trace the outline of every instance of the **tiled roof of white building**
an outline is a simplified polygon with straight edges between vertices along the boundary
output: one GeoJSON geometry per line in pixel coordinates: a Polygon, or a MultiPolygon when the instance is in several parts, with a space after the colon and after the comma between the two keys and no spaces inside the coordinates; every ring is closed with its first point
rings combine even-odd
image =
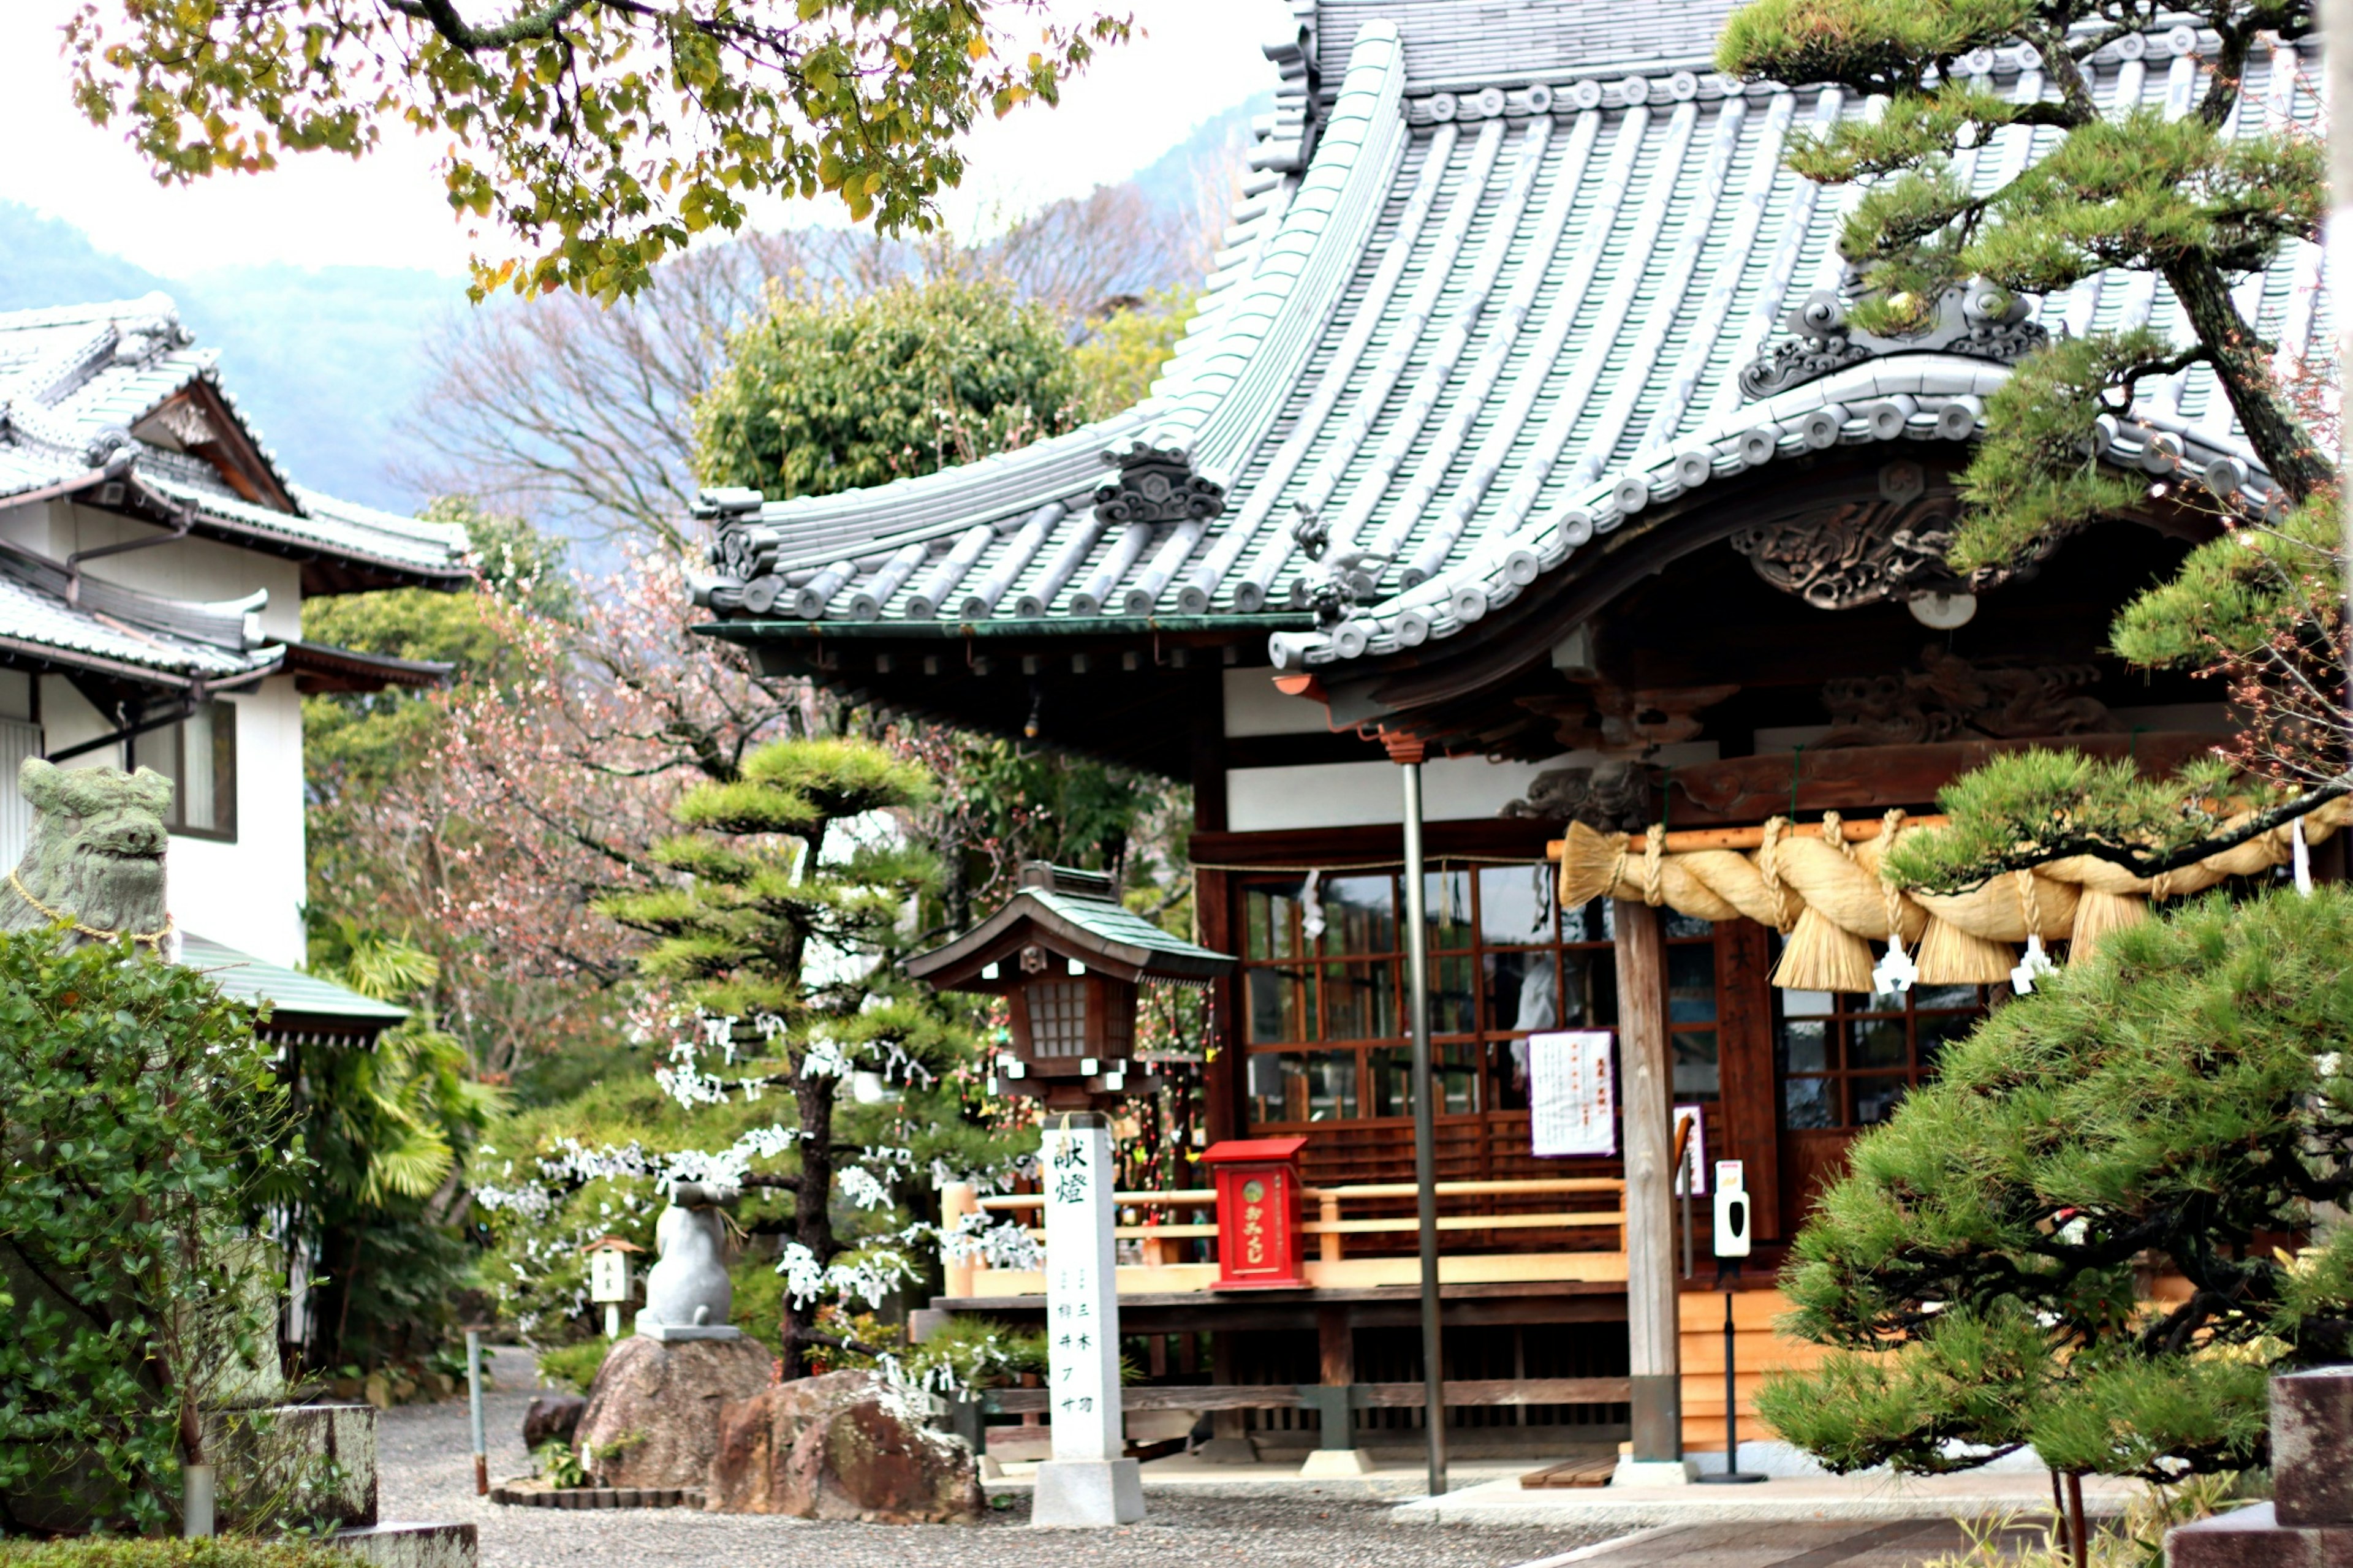
{"type": "Polygon", "coordinates": [[[147,510],[164,515],[193,508],[193,531],[252,547],[332,563],[374,581],[448,586],[466,579],[464,529],[375,510],[305,490],[288,480],[218,382],[216,351],[196,348],[169,298],[157,294],[129,301],[0,313],[0,506],[13,497],[98,479],[110,458],[130,454],[135,460],[125,482],[147,510]],[[268,491],[258,499],[239,494],[218,465],[190,449],[218,435],[166,408],[199,387],[227,409],[258,458],[268,491]]]}
{"type": "MultiPolygon", "coordinates": [[[[1807,348],[1788,320],[1812,303],[1835,312],[1842,269],[1831,245],[1854,193],[1805,183],[1781,162],[1791,130],[1873,110],[1838,89],[1740,86],[1704,68],[1729,0],[1643,9],[1514,0],[1467,7],[1443,0],[1300,1],[1308,31],[1261,160],[1275,166],[1244,201],[1203,310],[1150,401],[1116,419],[965,468],[820,500],[759,504],[747,491],[714,495],[723,576],[697,588],[723,615],[947,631],[987,622],[1176,625],[1291,611],[1271,641],[1279,666],[1322,665],[1447,637],[1494,610],[1632,512],[1790,453],[1874,439],[1969,437],[2014,353],[2042,331],[2152,322],[2187,339],[2169,295],[2150,279],[2109,275],[1992,320],[1957,296],[1936,333],[1789,366],[1807,348]],[[1356,563],[1356,603],[1340,625],[1295,630],[1321,569],[1303,560],[1293,527],[1303,510],[1330,531],[1328,560],[1356,563]],[[1309,162],[1284,170],[1313,104],[1309,162]],[[1304,91],[1304,59],[1321,61],[1321,90],[1304,91]]],[[[2226,400],[2204,366],[2144,387],[2135,417],[2115,430],[2108,460],[2201,476],[2220,490],[2264,488],[2226,400]]],[[[2111,43],[2091,63],[2099,99],[2188,112],[2210,37],[2186,26],[2111,43]]],[[[2238,295],[2261,336],[2299,354],[2322,329],[2318,248],[2298,244],[2238,295]]],[[[2315,89],[2290,47],[2250,59],[2238,125],[2318,122],[2315,89]]],[[[1968,158],[1981,188],[2004,180],[2059,132],[2013,127],[1968,158]]],[[[2030,97],[2045,90],[2028,52],[2004,49],[1967,62],[1996,91],[2030,97]]]]}
{"type": "Polygon", "coordinates": [[[0,542],[0,656],[79,669],[147,685],[221,687],[244,683],[278,667],[285,650],[261,635],[255,616],[268,597],[260,592],[243,601],[206,604],[166,599],[82,576],[75,583],[64,564],[0,542]]]}

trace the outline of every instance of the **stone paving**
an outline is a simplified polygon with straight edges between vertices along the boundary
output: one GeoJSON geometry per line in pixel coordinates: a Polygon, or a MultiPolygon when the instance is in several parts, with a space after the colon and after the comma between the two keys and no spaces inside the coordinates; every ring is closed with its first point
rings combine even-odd
{"type": "MultiPolygon", "coordinates": [[[[474,1495],[466,1406],[462,1400],[388,1411],[379,1424],[383,1518],[470,1521],[480,1529],[482,1568],[530,1568],[575,1563],[764,1568],[1033,1568],[1042,1561],[1081,1568],[1232,1563],[1268,1568],[1912,1568],[1967,1543],[1951,1519],[1789,1519],[1660,1523],[1632,1511],[1500,1523],[1404,1524],[1397,1502],[1408,1478],[1368,1478],[1368,1484],[1217,1484],[1199,1475],[1147,1483],[1148,1520],[1123,1531],[1031,1532],[1026,1488],[993,1488],[997,1509],[980,1527],[883,1527],[707,1513],[678,1509],[572,1511],[497,1506],[474,1495]]],[[[498,1386],[486,1400],[492,1478],[528,1472],[519,1430],[533,1383],[528,1353],[510,1349],[492,1357],[498,1386]]],[[[2038,1529],[2020,1531],[2020,1542],[2040,1539],[2038,1529]]]]}
{"type": "MultiPolygon", "coordinates": [[[[1388,1522],[1389,1501],[1301,1487],[1222,1494],[1210,1488],[1151,1489],[1147,1521],[1123,1531],[1040,1533],[1027,1530],[1027,1492],[1002,1490],[1003,1505],[980,1527],[882,1527],[661,1510],[567,1511],[497,1506],[474,1495],[466,1406],[461,1400],[390,1410],[378,1424],[383,1517],[472,1521],[480,1529],[482,1568],[528,1568],[588,1563],[630,1568],[659,1564],[832,1568],[1035,1568],[1041,1561],[1076,1568],[1230,1563],[1282,1568],[1501,1568],[1551,1557],[1625,1532],[1628,1524],[1401,1529],[1388,1522]]],[[[519,1433],[532,1383],[528,1356],[510,1350],[492,1361],[500,1388],[485,1400],[493,1479],[523,1474],[530,1466],[519,1433]]]]}

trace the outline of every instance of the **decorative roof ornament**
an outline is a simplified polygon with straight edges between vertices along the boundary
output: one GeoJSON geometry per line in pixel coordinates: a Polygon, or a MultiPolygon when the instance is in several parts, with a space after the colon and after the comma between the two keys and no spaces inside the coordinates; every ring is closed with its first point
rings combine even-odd
{"type": "MultiPolygon", "coordinates": [[[[1957,524],[1957,501],[1949,493],[1924,497],[1915,488],[1906,496],[1883,475],[1882,499],[1842,505],[1821,516],[1779,521],[1736,531],[1728,540],[1733,549],[1748,559],[1760,579],[1820,610],[1842,611],[1888,600],[1909,600],[1926,594],[1982,593],[2029,573],[2052,547],[2046,544],[2015,565],[1982,568],[1963,576],[1946,564],[1957,524]]],[[[1890,464],[1889,470],[1914,466],[1890,464]]]]}
{"type": "Polygon", "coordinates": [[[1365,569],[1370,564],[1389,563],[1392,557],[1367,552],[1345,542],[1335,552],[1329,524],[1315,507],[1303,502],[1293,502],[1295,518],[1290,532],[1301,553],[1318,569],[1306,584],[1306,601],[1322,630],[1329,632],[1348,619],[1359,599],[1377,591],[1377,574],[1365,569]]]}
{"type": "Polygon", "coordinates": [[[1124,451],[1105,452],[1104,461],[1117,465],[1117,476],[1095,489],[1095,517],[1106,524],[1171,523],[1216,518],[1226,509],[1224,487],[1193,471],[1188,455],[1181,451],[1154,448],[1136,444],[1124,451]]]}
{"type": "Polygon", "coordinates": [[[1822,377],[1861,361],[1903,353],[1947,353],[2009,364],[2048,342],[2050,332],[2031,319],[2028,300],[1977,279],[1943,291],[1931,324],[1917,333],[1885,338],[1852,325],[1845,302],[1831,290],[1817,290],[1784,315],[1783,325],[1795,335],[1759,356],[1740,371],[1741,388],[1752,399],[1765,397],[1822,377]]]}

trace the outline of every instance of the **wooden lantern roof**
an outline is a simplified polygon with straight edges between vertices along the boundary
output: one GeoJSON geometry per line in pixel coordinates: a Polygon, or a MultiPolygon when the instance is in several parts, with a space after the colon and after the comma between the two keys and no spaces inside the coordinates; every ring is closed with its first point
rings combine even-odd
{"type": "Polygon", "coordinates": [[[1152,921],[1124,908],[1108,876],[1030,861],[1021,866],[1019,889],[1000,909],[968,932],[906,962],[908,974],[943,990],[990,993],[1013,992],[1026,979],[1020,954],[1032,947],[1082,964],[1088,970],[1131,984],[1147,981],[1201,985],[1232,972],[1237,960],[1175,937],[1152,921]]]}

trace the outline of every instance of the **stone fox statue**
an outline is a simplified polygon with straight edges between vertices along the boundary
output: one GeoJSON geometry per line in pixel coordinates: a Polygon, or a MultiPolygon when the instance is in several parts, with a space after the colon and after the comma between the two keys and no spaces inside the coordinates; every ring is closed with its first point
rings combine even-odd
{"type": "Polygon", "coordinates": [[[168,932],[164,858],[169,838],[163,816],[172,801],[173,781],[147,767],[130,774],[110,768],[62,769],[40,758],[26,758],[19,771],[20,791],[34,811],[25,854],[0,890],[0,931],[41,930],[62,919],[72,922],[65,944],[72,946],[129,934],[159,947],[168,932]]]}

